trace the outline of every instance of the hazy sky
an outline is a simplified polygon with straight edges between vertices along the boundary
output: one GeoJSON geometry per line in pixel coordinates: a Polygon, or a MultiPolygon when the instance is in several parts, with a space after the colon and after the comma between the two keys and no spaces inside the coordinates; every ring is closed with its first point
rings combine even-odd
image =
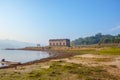
{"type": "Polygon", "coordinates": [[[93,35],[100,32],[104,34],[112,34],[114,35],[120,33],[120,0],[0,0],[0,39],[9,39],[22,41],[29,42],[44,44],[48,44],[48,40],[52,38],[68,38],[72,40],[77,38],[82,37],[93,35]]]}

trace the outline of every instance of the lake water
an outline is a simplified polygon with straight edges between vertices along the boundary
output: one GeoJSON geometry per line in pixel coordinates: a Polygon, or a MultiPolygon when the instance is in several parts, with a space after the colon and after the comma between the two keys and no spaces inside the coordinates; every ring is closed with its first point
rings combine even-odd
{"type": "MultiPolygon", "coordinates": [[[[0,61],[3,59],[7,60],[5,61],[19,62],[24,63],[36,60],[38,60],[49,57],[50,56],[48,52],[36,51],[32,51],[18,50],[0,50],[0,61]]],[[[0,68],[2,66],[0,63],[0,68]]]]}

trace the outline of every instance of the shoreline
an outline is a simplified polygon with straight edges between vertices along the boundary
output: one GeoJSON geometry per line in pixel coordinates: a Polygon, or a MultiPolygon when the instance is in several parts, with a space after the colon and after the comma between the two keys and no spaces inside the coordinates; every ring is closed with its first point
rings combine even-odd
{"type": "Polygon", "coordinates": [[[52,55],[49,57],[38,60],[36,60],[24,63],[13,65],[8,66],[0,67],[0,69],[13,68],[17,68],[17,66],[26,66],[38,63],[41,63],[49,61],[53,59],[56,59],[67,58],[71,57],[78,54],[68,53],[63,52],[51,51],[45,51],[48,52],[52,55]]]}
{"type": "MultiPolygon", "coordinates": [[[[88,54],[96,54],[101,55],[99,54],[104,55],[120,55],[119,50],[120,52],[120,48],[115,48],[117,47],[113,48],[115,47],[111,48],[113,47],[105,47],[101,48],[70,48],[72,49],[66,48],[55,48],[48,50],[39,50],[40,51],[44,51],[49,53],[50,55],[50,57],[45,58],[38,60],[31,61],[29,62],[23,63],[19,65],[15,65],[3,67],[0,67],[0,69],[11,68],[18,67],[16,66],[20,66],[33,65],[31,64],[46,62],[50,60],[55,59],[67,58],[77,55],[86,54],[90,53],[88,54]]],[[[32,50],[31,48],[31,50],[29,49],[30,52],[31,51],[39,51],[35,49],[36,50],[32,50]]],[[[23,50],[24,49],[17,49],[15,50],[23,50]]],[[[28,49],[25,49],[24,50],[28,50],[28,49]]]]}

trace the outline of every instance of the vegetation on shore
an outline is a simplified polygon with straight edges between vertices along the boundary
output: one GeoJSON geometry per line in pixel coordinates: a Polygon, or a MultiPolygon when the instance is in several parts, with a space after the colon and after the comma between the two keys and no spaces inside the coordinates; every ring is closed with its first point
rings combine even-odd
{"type": "MultiPolygon", "coordinates": [[[[49,67],[47,68],[41,68],[40,66],[35,70],[23,72],[18,71],[20,70],[17,71],[13,70],[15,71],[0,70],[0,80],[14,80],[12,79],[17,80],[118,80],[118,77],[116,77],[107,72],[104,68],[100,66],[92,67],[85,65],[80,64],[68,63],[61,61],[57,61],[59,62],[51,62],[49,67]]],[[[21,70],[24,70],[24,68],[21,68],[21,70]]]]}
{"type": "Polygon", "coordinates": [[[74,47],[70,48],[72,47],[65,47],[63,48],[59,47],[50,49],[57,52],[71,53],[82,54],[99,54],[112,55],[120,55],[120,47],[114,47],[116,46],[110,47],[103,47],[96,46],[92,47],[74,47]]]}

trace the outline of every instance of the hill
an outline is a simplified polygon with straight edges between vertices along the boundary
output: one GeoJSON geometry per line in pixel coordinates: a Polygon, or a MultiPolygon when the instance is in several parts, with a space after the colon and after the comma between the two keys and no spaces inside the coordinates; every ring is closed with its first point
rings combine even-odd
{"type": "Polygon", "coordinates": [[[7,39],[5,40],[0,40],[0,49],[11,48],[22,48],[28,46],[35,46],[35,44],[31,43],[23,42],[12,40],[7,39]]]}

